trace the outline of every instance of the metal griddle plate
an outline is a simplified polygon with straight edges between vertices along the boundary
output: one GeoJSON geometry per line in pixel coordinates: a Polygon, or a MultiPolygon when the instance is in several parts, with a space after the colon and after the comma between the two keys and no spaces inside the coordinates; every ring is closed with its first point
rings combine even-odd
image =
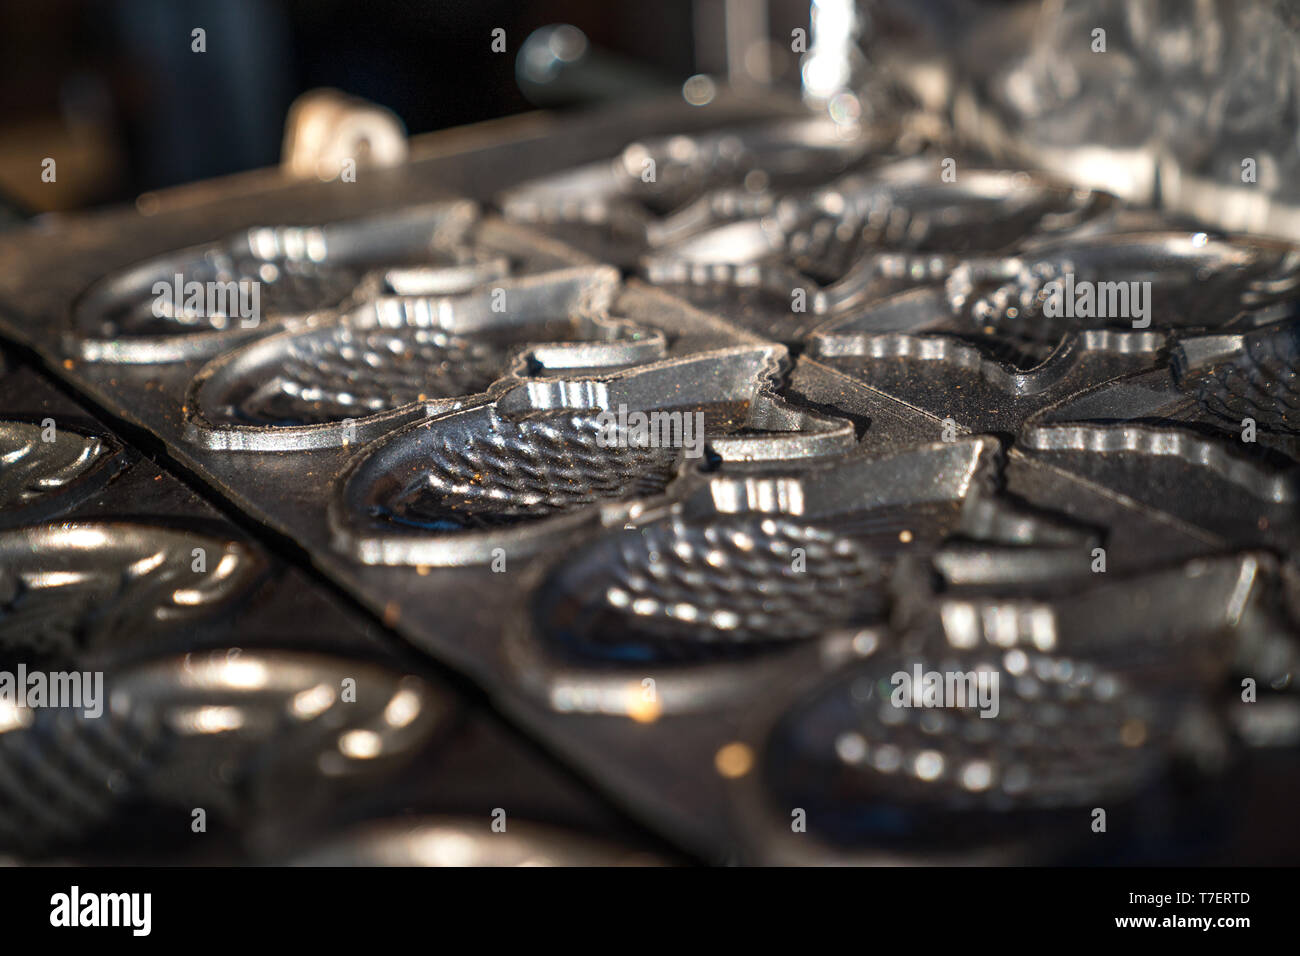
{"type": "Polygon", "coordinates": [[[104,671],[103,713],[91,718],[80,710],[5,710],[0,742],[0,839],[5,859],[58,859],[89,863],[385,862],[654,861],[665,854],[491,715],[475,694],[451,685],[432,665],[313,573],[283,560],[32,370],[10,359],[1,374],[4,524],[0,529],[0,671],[104,671]],[[499,805],[512,808],[521,831],[508,848],[483,838],[480,822],[499,805]],[[355,681],[355,709],[344,698],[344,680],[355,681]],[[578,824],[587,836],[562,853],[578,824]],[[51,443],[40,438],[49,421],[56,423],[51,443]],[[195,832],[195,810],[202,810],[206,830],[195,832]]]}
{"type": "Polygon", "coordinates": [[[165,194],[136,209],[57,221],[0,238],[0,329],[244,524],[251,540],[229,544],[184,513],[162,530],[118,518],[146,512],[113,461],[134,451],[120,438],[68,422],[58,444],[33,444],[30,423],[4,425],[5,449],[20,449],[0,478],[4,654],[91,649],[125,702],[109,721],[62,731],[49,718],[0,734],[0,774],[37,761],[67,784],[33,829],[11,781],[0,789],[0,838],[75,851],[115,810],[96,788],[101,772],[51,741],[71,731],[132,755],[115,776],[137,806],[233,800],[205,760],[236,768],[255,797],[229,812],[254,854],[285,847],[279,813],[310,790],[323,811],[295,845],[308,860],[442,862],[449,846],[488,862],[617,860],[619,851],[544,831],[493,845],[487,819],[439,815],[408,828],[386,824],[369,763],[338,790],[311,791],[312,772],[334,779],[376,747],[398,779],[424,785],[408,754],[438,724],[439,693],[388,666],[339,663],[364,643],[342,638],[309,660],[286,648],[332,642],[331,585],[369,611],[389,652],[417,650],[469,676],[512,721],[656,833],[707,861],[1295,861],[1295,840],[1245,838],[1241,807],[1296,784],[1297,464],[1300,460],[1296,249],[1271,240],[1203,234],[1050,177],[959,161],[957,182],[945,182],[937,155],[903,149],[884,128],[850,138],[823,120],[673,104],[555,123],[535,118],[425,139],[408,165],[343,183],[287,183],[270,174],[165,194]],[[264,553],[310,566],[322,609],[298,614],[255,653],[237,625],[264,553]],[[892,674],[916,669],[997,673],[1000,712],[891,706],[892,674]],[[262,281],[261,319],[152,307],[151,282],[179,274],[199,280],[262,281]],[[1077,282],[1150,282],[1142,316],[1062,317],[1046,296],[1067,275],[1077,282]],[[660,412],[703,427],[701,444],[610,446],[601,416],[660,412]],[[238,632],[257,690],[220,662],[179,670],[175,655],[215,646],[190,614],[238,632]],[[365,703],[322,722],[340,674],[354,674],[365,703]],[[36,594],[30,583],[84,563],[78,594],[36,594]],[[224,555],[196,582],[184,558],[196,546],[224,555]],[[112,492],[118,505],[83,522],[77,503],[112,492]],[[184,734],[238,712],[242,731],[184,734]],[[284,705],[300,714],[303,731],[265,723],[284,705]],[[1109,814],[1104,837],[1091,829],[1097,807],[1109,814]],[[351,836],[338,821],[371,822],[351,836]]]}

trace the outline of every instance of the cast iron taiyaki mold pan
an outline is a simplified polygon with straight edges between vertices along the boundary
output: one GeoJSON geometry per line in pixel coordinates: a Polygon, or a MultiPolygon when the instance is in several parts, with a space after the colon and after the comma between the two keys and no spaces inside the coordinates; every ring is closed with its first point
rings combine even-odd
{"type": "Polygon", "coordinates": [[[1300,609],[1300,246],[1284,236],[1231,228],[1128,188],[991,146],[948,114],[920,124],[916,103],[805,110],[727,100],[701,107],[676,102],[565,119],[543,134],[506,124],[460,146],[423,148],[354,182],[318,180],[104,214],[93,222],[0,233],[0,335],[15,354],[0,385],[0,664],[9,671],[102,674],[102,710],[0,707],[0,851],[24,861],[111,859],[125,845],[142,861],[334,864],[711,863],[1165,863],[1287,859],[1295,843],[1251,844],[1244,799],[1297,778],[1300,609]],[[220,849],[192,837],[196,810],[227,839],[220,849]],[[523,778],[482,769],[522,752],[523,778]],[[502,807],[520,822],[498,840],[489,814],[502,807]]]}

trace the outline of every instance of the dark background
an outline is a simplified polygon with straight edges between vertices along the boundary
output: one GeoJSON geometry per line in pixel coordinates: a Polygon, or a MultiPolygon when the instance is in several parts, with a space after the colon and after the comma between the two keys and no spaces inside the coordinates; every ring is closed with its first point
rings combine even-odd
{"type": "MultiPolygon", "coordinates": [[[[693,72],[723,72],[722,0],[536,0],[367,0],[0,0],[0,192],[33,211],[74,208],[131,199],[143,191],[278,163],[287,108],[298,94],[316,87],[333,87],[389,107],[414,134],[534,109],[516,82],[515,56],[528,34],[545,24],[572,23],[585,32],[602,67],[548,107],[633,91],[674,90],[693,72]],[[497,26],[507,31],[507,53],[491,52],[491,32],[497,26]],[[57,182],[40,181],[41,159],[57,160],[57,182]],[[191,51],[191,30],[206,29],[206,53],[191,51]]],[[[769,7],[775,35],[787,37],[792,26],[807,25],[808,3],[774,0],[769,7]]],[[[776,64],[789,83],[798,62],[776,64]]]]}

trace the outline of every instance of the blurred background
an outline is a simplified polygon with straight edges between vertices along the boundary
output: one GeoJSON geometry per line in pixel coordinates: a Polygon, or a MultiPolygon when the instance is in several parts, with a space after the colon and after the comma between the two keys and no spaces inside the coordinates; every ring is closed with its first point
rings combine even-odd
{"type": "Polygon", "coordinates": [[[690,75],[726,70],[728,34],[723,22],[730,6],[734,45],[737,18],[763,21],[750,27],[773,50],[755,49],[747,59],[760,79],[797,85],[798,55],[765,39],[809,24],[809,3],[757,0],[664,0],[642,3],[587,0],[370,0],[46,0],[40,3],[0,0],[0,193],[34,213],[130,200],[142,192],[278,162],[288,107],[297,95],[315,87],[332,87],[388,107],[413,134],[524,112],[537,106],[560,107],[611,98],[627,99],[678,89],[690,75]],[[519,50],[534,31],[551,24],[576,24],[587,48],[559,53],[582,60],[579,69],[534,55],[532,77],[516,75],[519,50]],[[57,157],[57,180],[43,184],[39,174],[43,157],[57,157]],[[492,30],[505,30],[507,52],[492,52],[492,30]],[[206,53],[193,52],[192,30],[204,28],[206,53]]]}
{"type": "Polygon", "coordinates": [[[725,87],[765,99],[787,93],[847,124],[916,107],[938,118],[959,142],[1151,205],[1168,206],[1224,228],[1298,238],[1300,226],[1300,3],[1284,0],[477,0],[0,0],[0,212],[64,210],[127,200],[151,190],[274,164],[280,159],[289,105],[308,89],[332,88],[390,109],[412,135],[542,108],[560,109],[664,95],[691,95],[690,78],[705,76],[704,93],[725,87]],[[1087,164],[1072,150],[1086,143],[1111,149],[1104,162],[1087,164]],[[1242,168],[1249,160],[1251,191],[1281,199],[1286,209],[1242,193],[1242,168]],[[41,163],[57,158],[57,181],[42,182],[41,163]],[[795,30],[806,32],[804,50],[792,48],[795,30]],[[195,52],[194,30],[203,29],[204,52],[195,52]],[[504,32],[505,51],[492,49],[497,30],[504,32]]]}

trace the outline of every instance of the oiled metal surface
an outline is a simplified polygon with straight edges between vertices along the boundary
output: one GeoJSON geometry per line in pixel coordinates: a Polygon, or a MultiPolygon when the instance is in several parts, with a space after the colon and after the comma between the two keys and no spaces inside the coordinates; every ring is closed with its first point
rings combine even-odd
{"type": "MultiPolygon", "coordinates": [[[[459,696],[431,677],[437,662],[468,676],[512,723],[596,787],[569,806],[611,799],[668,844],[712,862],[1294,860],[1295,845],[1243,843],[1224,790],[1273,786],[1256,770],[1265,754],[1286,786],[1295,784],[1297,581],[1296,299],[1300,253],[1282,242],[1199,231],[1033,171],[944,162],[886,130],[721,115],[704,134],[662,138],[613,118],[556,132],[557,155],[526,168],[510,138],[346,186],[289,186],[261,197],[66,225],[67,235],[0,240],[0,328],[111,420],[147,435],[166,465],[240,522],[231,541],[180,513],[158,528],[129,495],[85,513],[132,443],[70,422],[42,444],[35,409],[2,408],[0,642],[9,630],[49,636],[41,654],[101,661],[123,699],[108,721],[47,714],[0,732],[1,773],[47,764],[61,801],[0,783],[0,830],[32,855],[95,848],[89,829],[142,803],[175,814],[209,798],[250,857],[312,863],[652,862],[634,850],[535,825],[582,822],[563,811],[494,843],[493,812],[530,819],[526,787],[485,779],[481,807],[438,806],[422,763],[459,696]],[[344,601],[370,639],[276,644],[281,629],[313,633],[324,610],[267,623],[265,644],[147,637],[183,620],[217,630],[287,563],[323,602],[344,601]],[[258,325],[241,329],[228,314],[153,313],[142,277],[174,269],[197,281],[262,276],[265,265],[269,289],[258,325]],[[996,676],[996,715],[970,705],[899,707],[891,683],[914,671],[996,676]],[[428,819],[386,822],[394,803],[374,799],[394,779],[428,819]],[[51,741],[81,737],[123,761],[76,762],[51,741]],[[270,836],[300,793],[315,809],[281,838],[270,836]],[[346,675],[367,691],[367,707],[335,704],[346,675]],[[197,664],[184,655],[242,646],[245,653],[197,664]],[[1090,827],[1099,806],[1112,820],[1104,845],[1090,827]],[[213,764],[231,779],[203,789],[213,764]]],[[[205,852],[181,836],[157,852],[198,860],[205,852]]],[[[688,117],[649,110],[665,135],[688,117]]]]}
{"type": "MultiPolygon", "coordinates": [[[[284,862],[342,838],[356,825],[413,807],[491,832],[491,810],[503,803],[527,833],[529,818],[551,823],[543,849],[489,857],[496,864],[569,863],[594,859],[564,850],[570,840],[639,861],[664,858],[614,813],[485,713],[481,702],[453,686],[317,579],[289,566],[27,368],[10,366],[0,378],[0,401],[20,417],[6,425],[4,530],[0,530],[0,669],[10,683],[29,673],[72,676],[86,692],[78,706],[19,706],[9,686],[0,707],[0,853],[8,860],[113,863],[284,862]]],[[[482,861],[407,851],[411,864],[457,865],[482,861]]],[[[406,843],[393,834],[384,844],[394,854],[406,843]]]]}

